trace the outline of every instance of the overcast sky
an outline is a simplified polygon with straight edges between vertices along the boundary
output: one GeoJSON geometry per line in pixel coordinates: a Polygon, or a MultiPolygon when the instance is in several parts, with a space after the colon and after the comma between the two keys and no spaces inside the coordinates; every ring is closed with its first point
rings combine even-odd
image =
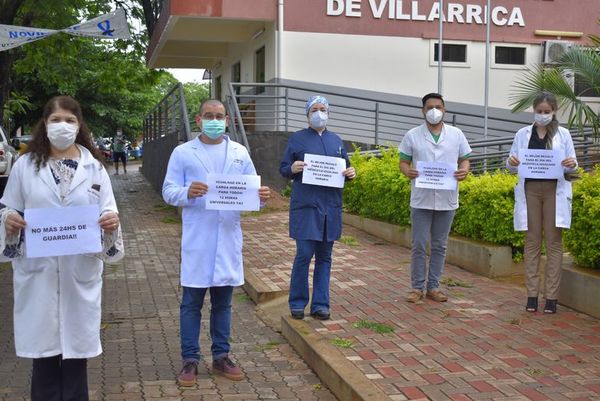
{"type": "Polygon", "coordinates": [[[173,69],[166,69],[175,76],[179,81],[183,83],[196,81],[197,82],[202,82],[202,77],[205,69],[199,69],[171,68],[173,69]]]}

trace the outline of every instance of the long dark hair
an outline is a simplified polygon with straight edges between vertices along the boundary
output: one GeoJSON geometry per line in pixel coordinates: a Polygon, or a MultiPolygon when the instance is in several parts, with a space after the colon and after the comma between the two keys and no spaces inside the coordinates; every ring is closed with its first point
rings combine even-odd
{"type": "Polygon", "coordinates": [[[49,119],[50,115],[59,109],[63,109],[72,113],[76,116],[79,123],[79,130],[75,142],[89,150],[93,157],[103,163],[103,158],[101,152],[94,144],[91,133],[84,120],[80,104],[74,99],[68,96],[61,95],[51,98],[44,107],[43,111],[43,115],[34,128],[32,134],[32,140],[28,146],[27,153],[31,153],[35,161],[37,170],[46,165],[50,154],[50,142],[47,135],[46,122],[49,119]]]}
{"type": "Polygon", "coordinates": [[[552,142],[555,135],[558,131],[559,123],[556,117],[556,113],[558,108],[558,103],[556,97],[552,93],[546,92],[542,92],[534,98],[533,103],[534,110],[539,104],[544,103],[548,103],[554,112],[552,121],[546,126],[548,139],[546,142],[546,147],[551,150],[552,146],[552,142]]]}

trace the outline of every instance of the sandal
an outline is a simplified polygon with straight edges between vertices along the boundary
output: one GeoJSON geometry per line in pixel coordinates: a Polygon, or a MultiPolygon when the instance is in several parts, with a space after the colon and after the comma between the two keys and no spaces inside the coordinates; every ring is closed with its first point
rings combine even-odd
{"type": "Polygon", "coordinates": [[[537,312],[538,308],[538,298],[536,297],[529,297],[527,298],[526,311],[529,312],[537,312]]]}
{"type": "Polygon", "coordinates": [[[557,311],[557,300],[555,299],[547,299],[545,305],[544,309],[544,313],[551,314],[555,314],[557,311]]]}

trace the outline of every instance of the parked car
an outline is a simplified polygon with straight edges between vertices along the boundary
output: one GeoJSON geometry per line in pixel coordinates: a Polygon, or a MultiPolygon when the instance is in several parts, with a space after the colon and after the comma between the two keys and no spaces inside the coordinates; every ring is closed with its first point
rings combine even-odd
{"type": "Polygon", "coordinates": [[[19,155],[15,148],[11,146],[5,133],[4,129],[0,125],[0,193],[3,193],[5,187],[10,173],[13,165],[19,155]]]}
{"type": "Polygon", "coordinates": [[[113,162],[112,153],[112,146],[111,139],[109,138],[98,138],[96,141],[96,145],[99,149],[103,155],[104,159],[104,160],[107,164],[111,164],[113,162]]]}
{"type": "Polygon", "coordinates": [[[19,155],[23,154],[27,151],[29,143],[32,139],[32,135],[31,134],[28,134],[13,138],[11,141],[11,145],[18,151],[19,155]]]}

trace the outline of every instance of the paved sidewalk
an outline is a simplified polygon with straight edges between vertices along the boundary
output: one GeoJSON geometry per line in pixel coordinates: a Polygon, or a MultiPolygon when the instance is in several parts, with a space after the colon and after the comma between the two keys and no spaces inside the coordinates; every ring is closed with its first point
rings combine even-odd
{"type": "MultiPolygon", "coordinates": [[[[465,401],[470,400],[600,400],[600,321],[560,306],[558,315],[530,314],[524,311],[525,291],[523,285],[498,282],[473,274],[448,264],[444,276],[463,286],[443,287],[450,297],[447,303],[436,303],[430,300],[415,304],[405,303],[404,298],[409,288],[410,250],[389,243],[345,225],[343,234],[351,237],[359,244],[352,246],[337,242],[334,247],[333,268],[331,284],[332,320],[321,323],[310,318],[305,319],[312,328],[326,337],[331,345],[335,343],[344,356],[392,400],[420,399],[465,401]],[[378,334],[375,329],[394,332],[378,334]]],[[[281,212],[248,218],[244,221],[246,261],[252,274],[271,291],[284,291],[288,289],[289,275],[294,253],[294,242],[287,237],[287,212],[281,212]]]]}
{"type": "MultiPolygon", "coordinates": [[[[131,164],[127,175],[112,176],[113,185],[119,206],[125,237],[126,257],[120,264],[105,267],[104,278],[102,343],[104,348],[102,356],[89,360],[89,383],[93,400],[131,401],[146,400],[178,401],[183,400],[336,400],[315,375],[291,348],[280,334],[267,327],[256,317],[254,305],[240,288],[235,291],[232,339],[233,355],[245,373],[247,379],[237,382],[209,375],[207,363],[201,365],[198,385],[190,389],[181,389],[174,382],[180,367],[178,324],[179,311],[178,302],[180,293],[178,271],[180,226],[174,209],[164,207],[161,199],[137,171],[137,165],[131,164]]],[[[10,268],[0,266],[0,401],[28,400],[31,360],[15,358],[12,325],[12,274],[10,268]]],[[[203,352],[207,362],[211,362],[207,330],[203,330],[203,352]]],[[[203,329],[208,327],[208,306],[203,312],[203,329]]]]}

